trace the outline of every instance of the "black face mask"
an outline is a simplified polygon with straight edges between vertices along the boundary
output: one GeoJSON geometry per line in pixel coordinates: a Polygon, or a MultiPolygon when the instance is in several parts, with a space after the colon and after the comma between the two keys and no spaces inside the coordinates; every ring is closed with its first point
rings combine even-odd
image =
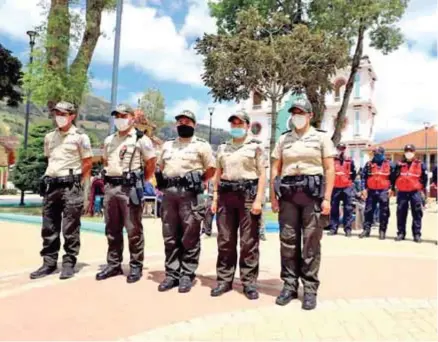
{"type": "Polygon", "coordinates": [[[181,125],[177,126],[177,132],[180,137],[185,138],[189,138],[193,136],[194,134],[194,127],[187,125],[181,125]]]}

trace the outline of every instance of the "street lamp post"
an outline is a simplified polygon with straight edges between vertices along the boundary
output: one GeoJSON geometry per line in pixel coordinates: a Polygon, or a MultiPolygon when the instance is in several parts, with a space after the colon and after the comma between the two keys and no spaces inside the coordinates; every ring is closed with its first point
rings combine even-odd
{"type": "Polygon", "coordinates": [[[209,142],[211,145],[212,131],[212,116],[214,112],[215,108],[213,107],[209,107],[208,109],[210,116],[209,134],[209,142]]]}
{"type": "MultiPolygon", "coordinates": [[[[27,150],[28,142],[28,135],[29,125],[30,115],[31,89],[30,86],[27,92],[26,111],[25,121],[24,140],[24,148],[25,152],[27,150]]],[[[29,59],[29,70],[32,66],[33,60],[33,49],[35,44],[35,40],[37,33],[38,32],[32,31],[27,31],[26,33],[29,37],[30,54],[29,59]]],[[[24,206],[24,191],[21,191],[21,193],[20,206],[24,206]]]]}
{"type": "MultiPolygon", "coordinates": [[[[123,7],[123,0],[117,0],[116,17],[115,39],[114,46],[113,66],[112,75],[111,101],[111,111],[114,110],[117,104],[118,77],[119,62],[120,52],[121,26],[123,7]]],[[[110,115],[110,134],[114,133],[115,129],[114,122],[114,117],[110,115]]]]}
{"type": "Polygon", "coordinates": [[[429,186],[429,167],[428,148],[428,130],[430,126],[430,122],[424,122],[425,134],[425,160],[427,177],[426,188],[426,193],[428,192],[429,186]]]}

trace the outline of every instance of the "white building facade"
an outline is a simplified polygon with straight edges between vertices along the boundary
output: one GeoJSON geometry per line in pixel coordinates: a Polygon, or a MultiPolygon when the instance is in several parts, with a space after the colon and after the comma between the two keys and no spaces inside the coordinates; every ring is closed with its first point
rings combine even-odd
{"type": "MultiPolygon", "coordinates": [[[[370,61],[368,57],[364,56],[361,61],[360,67],[355,76],[354,85],[347,110],[345,123],[345,127],[342,133],[342,142],[347,145],[347,149],[346,153],[353,159],[358,168],[363,166],[370,159],[366,150],[369,146],[374,145],[374,130],[375,116],[377,112],[374,102],[374,95],[375,83],[377,79],[370,61]]],[[[261,127],[260,133],[255,135],[264,142],[267,154],[269,151],[269,144],[271,133],[271,105],[269,101],[263,101],[260,95],[253,92],[249,100],[242,102],[242,108],[250,115],[252,124],[258,123],[261,127]]],[[[347,80],[349,76],[349,67],[338,72],[332,79],[333,87],[333,91],[326,95],[326,109],[321,126],[321,128],[332,134],[334,130],[335,119],[341,106],[347,80]]],[[[281,131],[287,130],[287,125],[288,115],[287,110],[294,101],[295,97],[290,95],[284,97],[283,101],[278,105],[277,125],[281,131]]]]}

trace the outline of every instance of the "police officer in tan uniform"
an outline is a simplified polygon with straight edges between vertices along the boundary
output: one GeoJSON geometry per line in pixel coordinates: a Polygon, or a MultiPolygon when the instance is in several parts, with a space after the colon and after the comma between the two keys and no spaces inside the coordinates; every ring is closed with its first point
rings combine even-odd
{"type": "Polygon", "coordinates": [[[105,186],[104,205],[106,226],[105,230],[108,242],[107,266],[95,276],[97,280],[103,280],[123,273],[121,267],[123,255],[123,226],[127,231],[130,255],[130,271],[127,277],[127,283],[133,283],[139,280],[142,276],[144,256],[144,238],[142,222],[143,203],[142,201],[144,180],[149,180],[153,175],[155,169],[156,159],[155,149],[150,139],[141,132],[134,128],[135,118],[133,109],[125,105],[119,105],[112,113],[117,131],[105,139],[103,155],[104,163],[104,178],[105,186]]]}
{"type": "Polygon", "coordinates": [[[89,137],[75,127],[74,122],[76,115],[76,111],[73,104],[66,102],[60,102],[54,107],[53,112],[57,128],[45,136],[44,143],[44,154],[48,161],[48,166],[44,176],[41,181],[41,194],[43,198],[43,221],[42,230],[43,248],[40,253],[44,261],[42,266],[30,275],[30,279],[37,279],[48,275],[56,271],[57,267],[58,254],[60,249],[60,231],[62,230],[64,238],[64,246],[65,254],[62,260],[62,271],[60,275],[61,280],[74,277],[74,269],[80,247],[80,220],[84,204],[83,186],[89,182],[92,165],[92,151],[89,137]]]}
{"type": "Polygon", "coordinates": [[[218,243],[217,276],[218,286],[211,291],[211,296],[219,296],[231,290],[237,265],[237,248],[238,235],[240,235],[240,255],[239,259],[240,277],[243,287],[243,292],[248,299],[253,300],[259,297],[256,286],[259,269],[259,234],[262,205],[266,180],[266,173],[262,142],[247,135],[250,121],[249,116],[243,112],[238,112],[227,119],[231,124],[231,134],[233,139],[219,147],[217,158],[217,169],[215,177],[215,189],[212,207],[213,212],[217,211],[218,243]]]}
{"type": "Polygon", "coordinates": [[[271,192],[272,208],[274,212],[279,211],[280,239],[281,245],[281,277],[284,282],[284,287],[276,301],[277,305],[287,305],[292,299],[297,298],[298,278],[302,281],[304,289],[303,309],[310,310],[316,308],[316,297],[319,284],[318,275],[321,257],[321,248],[320,243],[323,233],[323,228],[328,225],[330,209],[330,203],[334,181],[334,159],[336,151],[330,137],[323,131],[318,130],[309,125],[313,115],[311,104],[305,99],[300,99],[293,104],[289,111],[292,115],[291,119],[294,129],[283,134],[278,141],[272,154],[274,161],[272,166],[271,183],[271,192]],[[303,236],[303,245],[301,248],[301,236],[303,236]]]}
{"type": "MultiPolygon", "coordinates": [[[[165,252],[165,270],[166,276],[157,289],[161,292],[169,290],[179,285],[179,293],[190,292],[197,267],[199,263],[200,249],[200,230],[202,218],[193,211],[198,209],[198,197],[203,191],[203,184],[213,176],[215,171],[215,163],[210,145],[204,140],[194,136],[196,118],[193,112],[186,110],[175,117],[177,130],[179,137],[174,140],[166,141],[163,145],[162,152],[158,161],[160,171],[155,173],[158,189],[163,192],[162,209],[162,224],[165,252]]],[[[202,202],[199,206],[205,207],[202,202]]]]}

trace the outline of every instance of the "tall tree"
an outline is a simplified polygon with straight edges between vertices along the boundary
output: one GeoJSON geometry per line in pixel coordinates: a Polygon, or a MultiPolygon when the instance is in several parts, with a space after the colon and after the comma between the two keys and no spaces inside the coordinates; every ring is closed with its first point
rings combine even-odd
{"type": "Polygon", "coordinates": [[[165,122],[165,100],[160,90],[154,88],[150,89],[147,89],[143,95],[139,100],[139,105],[141,110],[146,114],[147,118],[151,121],[157,126],[156,129],[160,130],[163,126],[165,122]]]}
{"type": "Polygon", "coordinates": [[[35,51],[33,73],[26,75],[26,86],[32,88],[32,97],[35,102],[41,105],[46,105],[50,108],[62,98],[74,103],[79,106],[85,93],[88,89],[88,71],[95,48],[101,33],[101,21],[103,12],[108,9],[112,9],[115,5],[115,0],[88,0],[81,2],[66,0],[50,0],[49,8],[45,8],[43,2],[43,8],[47,13],[47,22],[42,23],[38,29],[39,35],[38,43],[39,45],[35,51]],[[70,54],[73,49],[78,51],[69,65],[70,54]],[[81,11],[85,11],[85,23],[80,15],[81,11]],[[85,3],[85,8],[79,7],[85,3]]]}
{"type": "Polygon", "coordinates": [[[401,18],[405,11],[409,0],[315,0],[311,2],[309,9],[309,23],[316,29],[323,30],[337,37],[346,39],[354,50],[351,60],[349,77],[346,83],[345,89],[341,106],[337,114],[335,129],[332,139],[336,145],[340,141],[350,97],[354,86],[354,78],[360,66],[360,62],[363,56],[363,52],[365,35],[368,34],[370,39],[370,46],[375,48],[381,51],[385,54],[391,53],[399,47],[404,40],[399,27],[395,25],[401,18]]]}
{"type": "Polygon", "coordinates": [[[289,91],[302,91],[307,82],[314,82],[323,86],[328,86],[330,76],[335,73],[336,69],[345,65],[347,50],[343,40],[327,36],[321,33],[312,33],[303,25],[297,25],[286,35],[276,34],[285,29],[288,18],[282,14],[276,13],[266,19],[256,9],[252,8],[240,12],[237,19],[236,34],[221,34],[217,35],[205,34],[202,39],[198,39],[195,48],[197,52],[205,57],[204,61],[205,71],[203,75],[203,80],[216,101],[239,101],[249,97],[251,90],[255,90],[271,103],[271,133],[270,147],[272,152],[274,147],[278,104],[289,91]]]}
{"type": "Polygon", "coordinates": [[[18,160],[14,168],[13,177],[13,182],[16,187],[22,191],[26,191],[30,190],[37,193],[39,189],[39,179],[43,176],[47,166],[47,161],[42,152],[44,149],[44,137],[49,131],[53,129],[53,125],[49,122],[42,124],[33,126],[30,130],[27,150],[24,150],[24,146],[21,146],[18,152],[18,160]]]}
{"type": "MultiPolygon", "coordinates": [[[[267,16],[273,12],[286,14],[289,18],[289,24],[292,28],[294,24],[304,23],[314,32],[323,31],[327,34],[347,41],[353,53],[350,59],[350,71],[345,90],[341,107],[337,115],[335,131],[333,135],[333,142],[338,143],[341,138],[341,134],[351,93],[354,85],[354,78],[363,55],[363,47],[365,35],[368,34],[371,42],[371,46],[387,54],[397,49],[403,41],[400,29],[396,26],[406,9],[409,0],[283,0],[220,0],[209,3],[212,16],[216,18],[219,32],[236,33],[237,17],[239,11],[247,9],[251,6],[255,6],[262,15],[267,16]]],[[[331,84],[325,87],[315,83],[309,82],[303,86],[306,93],[314,108],[315,114],[315,123],[316,127],[322,119],[325,108],[325,95],[331,88],[331,84]]]]}
{"type": "Polygon", "coordinates": [[[0,100],[7,99],[7,105],[15,107],[19,104],[22,100],[21,94],[19,88],[22,84],[22,74],[21,70],[22,66],[21,62],[17,58],[12,55],[11,51],[7,49],[2,45],[0,43],[0,100]]]}

